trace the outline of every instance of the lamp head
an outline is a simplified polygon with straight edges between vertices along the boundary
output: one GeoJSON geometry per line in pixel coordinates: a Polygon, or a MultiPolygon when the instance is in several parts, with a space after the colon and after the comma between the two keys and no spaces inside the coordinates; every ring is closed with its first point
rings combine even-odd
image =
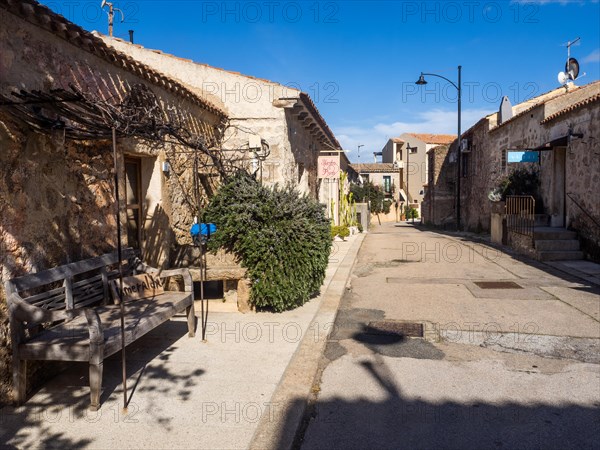
{"type": "Polygon", "coordinates": [[[420,85],[426,85],[427,83],[427,82],[424,77],[423,73],[422,72],[419,78],[415,83],[415,84],[420,85]]]}

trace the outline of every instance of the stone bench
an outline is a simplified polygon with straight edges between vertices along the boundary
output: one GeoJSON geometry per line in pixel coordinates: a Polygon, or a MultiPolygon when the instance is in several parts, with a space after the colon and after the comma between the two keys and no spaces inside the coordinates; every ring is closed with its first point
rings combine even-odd
{"type": "MultiPolygon", "coordinates": [[[[116,253],[112,253],[12,279],[6,282],[13,355],[13,385],[15,400],[20,405],[26,398],[27,360],[82,361],[89,362],[89,377],[91,402],[90,409],[97,410],[100,405],[100,397],[104,359],[120,351],[122,347],[119,297],[116,293],[119,261],[116,253]]],[[[146,274],[137,278],[127,278],[130,287],[123,291],[145,297],[137,292],[143,288],[152,288],[155,293],[149,298],[138,298],[125,301],[125,347],[178,313],[186,312],[189,336],[194,337],[195,324],[192,277],[187,269],[164,270],[160,271],[145,265],[136,259],[132,248],[122,252],[125,275],[146,274]],[[183,281],[183,291],[165,291],[164,287],[170,277],[180,277],[183,281]]]]}

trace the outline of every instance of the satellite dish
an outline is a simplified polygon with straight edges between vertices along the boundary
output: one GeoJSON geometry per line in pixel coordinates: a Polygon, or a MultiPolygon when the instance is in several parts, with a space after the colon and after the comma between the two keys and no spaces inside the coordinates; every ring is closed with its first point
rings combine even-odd
{"type": "Polygon", "coordinates": [[[558,73],[558,81],[561,85],[565,85],[569,80],[569,76],[564,72],[562,72],[562,71],[558,73]]]}
{"type": "Polygon", "coordinates": [[[579,65],[578,61],[574,58],[569,58],[568,61],[565,66],[565,71],[568,76],[570,80],[574,80],[578,78],[579,72],[579,65]]]}

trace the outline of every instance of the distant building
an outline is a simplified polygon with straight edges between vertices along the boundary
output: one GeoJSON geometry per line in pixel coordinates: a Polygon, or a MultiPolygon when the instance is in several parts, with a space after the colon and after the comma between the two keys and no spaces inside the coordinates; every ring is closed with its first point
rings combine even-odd
{"type": "Polygon", "coordinates": [[[401,175],[402,171],[392,163],[359,163],[357,164],[351,164],[351,168],[358,174],[362,182],[371,182],[376,186],[380,186],[386,197],[394,200],[407,201],[401,197],[399,193],[403,188],[401,175]]]}
{"type": "Polygon", "coordinates": [[[439,145],[448,145],[456,139],[456,135],[432,134],[406,133],[388,140],[382,151],[382,162],[394,164],[397,168],[401,169],[403,190],[402,195],[407,196],[410,202],[421,203],[424,197],[424,186],[427,182],[428,176],[427,156],[426,155],[428,150],[439,145]],[[406,190],[407,194],[403,192],[406,190]]]}

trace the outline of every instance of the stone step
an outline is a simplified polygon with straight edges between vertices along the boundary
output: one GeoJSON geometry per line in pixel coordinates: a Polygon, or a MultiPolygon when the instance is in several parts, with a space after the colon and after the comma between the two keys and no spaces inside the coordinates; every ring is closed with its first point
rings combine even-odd
{"type": "Polygon", "coordinates": [[[535,227],[534,230],[534,240],[563,240],[576,239],[578,234],[574,231],[570,231],[563,228],[545,227],[535,227]]]}
{"type": "Polygon", "coordinates": [[[537,251],[561,251],[565,250],[569,251],[574,250],[580,250],[580,244],[579,240],[575,239],[569,239],[565,240],[561,239],[553,239],[549,240],[535,240],[535,247],[537,251]]]}
{"type": "Polygon", "coordinates": [[[582,260],[584,256],[583,251],[576,251],[573,250],[569,251],[536,251],[539,261],[549,261],[572,260],[582,260]]]}

